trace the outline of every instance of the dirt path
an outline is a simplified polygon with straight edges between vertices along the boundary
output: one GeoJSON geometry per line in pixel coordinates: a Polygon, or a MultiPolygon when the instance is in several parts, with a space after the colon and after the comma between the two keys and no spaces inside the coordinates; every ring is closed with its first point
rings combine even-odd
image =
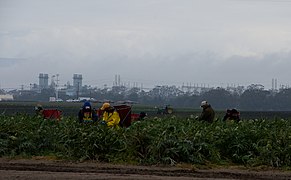
{"type": "Polygon", "coordinates": [[[196,170],[187,168],[167,167],[145,166],[118,165],[88,162],[80,163],[73,163],[61,161],[37,160],[26,160],[22,159],[18,160],[12,160],[0,158],[0,179],[40,179],[44,180],[51,179],[68,179],[72,180],[83,179],[126,179],[157,180],[155,179],[164,180],[173,180],[178,179],[182,180],[199,179],[273,179],[291,179],[291,172],[271,171],[255,171],[236,169],[223,169],[201,170],[196,170]]]}

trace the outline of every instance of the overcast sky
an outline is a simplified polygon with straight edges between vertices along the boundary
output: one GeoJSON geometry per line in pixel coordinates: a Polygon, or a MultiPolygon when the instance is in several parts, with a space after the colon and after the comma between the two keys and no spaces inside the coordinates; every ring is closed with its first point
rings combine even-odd
{"type": "Polygon", "coordinates": [[[272,78],[277,78],[278,84],[291,85],[291,0],[0,0],[0,88],[18,88],[22,85],[28,86],[32,83],[38,84],[38,73],[47,73],[50,77],[54,74],[59,74],[60,84],[72,83],[73,73],[83,74],[83,84],[101,87],[105,84],[111,86],[116,74],[120,75],[121,81],[143,83],[143,87],[152,87],[156,85],[180,85],[188,83],[194,84],[204,84],[212,86],[223,86],[227,84],[244,85],[255,83],[263,84],[267,88],[271,88],[272,78]]]}

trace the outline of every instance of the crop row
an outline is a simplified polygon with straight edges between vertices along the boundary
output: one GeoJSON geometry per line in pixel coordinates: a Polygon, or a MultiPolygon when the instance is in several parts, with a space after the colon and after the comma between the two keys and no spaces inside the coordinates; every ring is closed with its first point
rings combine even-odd
{"type": "Polygon", "coordinates": [[[18,114],[13,116],[0,116],[0,157],[8,156],[12,157],[19,156],[25,157],[36,156],[54,156],[60,159],[81,160],[95,160],[101,162],[121,162],[137,164],[175,164],[179,163],[200,164],[240,164],[248,166],[254,166],[265,165],[274,167],[291,166],[291,121],[283,119],[253,120],[244,120],[239,123],[231,122],[222,122],[218,121],[211,124],[194,120],[190,118],[178,118],[174,116],[162,118],[151,118],[133,123],[129,128],[111,129],[98,123],[92,124],[79,124],[75,118],[65,118],[58,122],[50,120],[44,120],[39,117],[18,114]]]}

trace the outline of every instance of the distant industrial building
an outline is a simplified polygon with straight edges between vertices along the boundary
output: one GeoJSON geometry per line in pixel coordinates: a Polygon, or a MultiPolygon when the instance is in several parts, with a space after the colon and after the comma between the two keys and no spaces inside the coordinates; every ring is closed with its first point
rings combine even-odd
{"type": "Polygon", "coordinates": [[[13,95],[9,94],[4,94],[0,95],[0,101],[13,101],[14,97],[13,99],[13,95]]]}
{"type": "MultiPolygon", "coordinates": [[[[49,89],[50,87],[55,88],[56,88],[56,95],[60,89],[61,92],[62,90],[66,92],[66,95],[73,96],[77,96],[77,97],[82,94],[82,88],[83,84],[82,81],[83,79],[82,74],[73,74],[73,83],[72,87],[68,82],[67,86],[65,86],[65,88],[58,87],[57,89],[59,78],[58,80],[59,74],[53,75],[51,78],[51,82],[49,86],[49,74],[39,73],[39,82],[38,86],[36,86],[37,91],[40,92],[44,89],[49,89]]],[[[31,89],[33,89],[32,86],[31,89]]]]}
{"type": "Polygon", "coordinates": [[[43,89],[47,89],[48,87],[48,74],[46,74],[40,73],[39,76],[39,89],[42,90],[43,89]]]}
{"type": "Polygon", "coordinates": [[[72,96],[76,96],[79,97],[80,93],[81,95],[82,87],[82,79],[83,79],[81,74],[73,74],[73,85],[71,86],[67,86],[66,93],[66,95],[72,96]]]}
{"type": "Polygon", "coordinates": [[[74,87],[76,91],[80,91],[82,86],[82,75],[80,74],[74,74],[73,77],[73,87],[74,87]]]}

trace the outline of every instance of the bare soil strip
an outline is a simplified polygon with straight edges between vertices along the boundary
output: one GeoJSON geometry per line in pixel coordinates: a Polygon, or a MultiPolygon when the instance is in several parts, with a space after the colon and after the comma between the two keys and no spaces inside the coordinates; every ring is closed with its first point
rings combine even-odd
{"type": "Polygon", "coordinates": [[[0,158],[0,168],[1,178],[10,179],[18,179],[22,178],[27,179],[34,179],[38,178],[47,179],[116,179],[181,179],[205,179],[203,178],[212,179],[277,179],[291,179],[291,172],[284,172],[275,170],[261,171],[234,169],[223,169],[199,170],[187,168],[168,167],[146,166],[118,165],[103,163],[86,162],[80,163],[74,163],[61,161],[41,160],[28,160],[24,159],[12,160],[0,158]]]}

